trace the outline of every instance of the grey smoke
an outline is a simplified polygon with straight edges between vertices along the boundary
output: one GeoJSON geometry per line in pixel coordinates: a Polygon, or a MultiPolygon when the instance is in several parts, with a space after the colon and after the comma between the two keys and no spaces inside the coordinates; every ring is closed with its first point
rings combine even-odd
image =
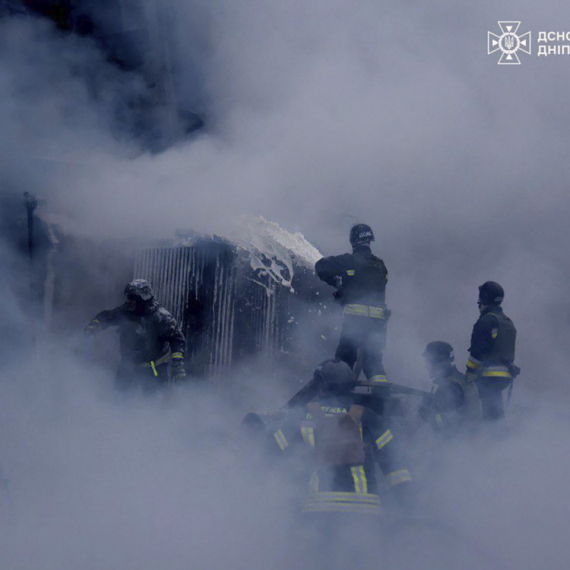
{"type": "MultiPolygon", "coordinates": [[[[438,567],[455,568],[454,555],[483,550],[501,568],[566,568],[570,557],[565,536],[565,516],[568,511],[567,381],[569,332],[567,230],[568,81],[565,57],[522,57],[522,66],[502,67],[486,51],[486,35],[505,17],[522,20],[523,31],[568,29],[570,7],[555,0],[536,8],[511,2],[468,4],[383,4],[371,1],[265,2],[171,2],[162,3],[171,20],[172,52],[180,100],[203,104],[210,120],[204,133],[159,155],[150,155],[116,125],[116,110],[127,95],[141,88],[138,77],[121,75],[107,64],[91,41],[57,35],[46,22],[0,21],[1,178],[2,186],[45,196],[51,208],[64,215],[69,231],[93,237],[164,237],[180,226],[220,234],[234,213],[259,214],[302,232],[326,255],[348,250],[347,231],[354,220],[370,223],[378,236],[374,249],[386,261],[390,274],[388,301],[393,311],[386,359],[389,376],[402,383],[427,387],[420,354],[427,341],[441,339],[453,343],[460,367],[466,359],[478,285],[489,278],[501,282],[506,290],[505,309],[519,327],[518,362],[523,370],[514,394],[511,436],[449,446],[441,457],[429,435],[414,448],[425,483],[424,510],[445,529],[404,527],[383,550],[389,565],[415,568],[413,541],[437,543],[423,554],[443,558],[438,567]]],[[[151,402],[120,403],[108,393],[106,372],[69,359],[67,347],[50,346],[34,373],[23,363],[2,376],[0,458],[10,479],[13,519],[2,538],[6,568],[265,567],[280,563],[287,523],[286,492],[262,471],[251,474],[211,433],[232,433],[241,412],[215,398],[182,390],[178,400],[165,406],[151,402]]],[[[23,327],[26,323],[10,296],[6,316],[23,327]]],[[[253,394],[268,378],[255,377],[244,381],[253,394]]],[[[278,406],[284,396],[277,386],[265,403],[278,406]]]]}

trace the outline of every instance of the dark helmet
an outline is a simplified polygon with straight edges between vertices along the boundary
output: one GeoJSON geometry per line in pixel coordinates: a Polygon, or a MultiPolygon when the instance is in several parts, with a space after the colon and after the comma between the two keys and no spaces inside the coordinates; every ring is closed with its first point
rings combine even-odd
{"type": "Polygon", "coordinates": [[[124,292],[125,296],[129,298],[139,299],[143,301],[149,301],[154,298],[154,294],[150,285],[149,282],[143,279],[135,279],[126,285],[124,292]]]}
{"type": "Polygon", "coordinates": [[[479,286],[479,303],[483,305],[500,305],[504,298],[504,290],[501,285],[495,282],[491,281],[486,281],[483,285],[479,286]]]}
{"type": "Polygon", "coordinates": [[[327,391],[340,392],[348,392],[353,388],[356,382],[355,376],[352,370],[345,362],[337,360],[326,360],[316,367],[313,378],[319,386],[327,391]]]}
{"type": "Polygon", "coordinates": [[[373,232],[370,226],[366,224],[357,224],[351,228],[350,233],[350,242],[353,248],[360,245],[367,245],[376,240],[375,239],[373,232]]]}
{"type": "Polygon", "coordinates": [[[431,362],[441,364],[446,363],[450,364],[454,362],[454,352],[453,348],[449,343],[442,341],[433,341],[427,345],[423,353],[423,357],[424,357],[431,362]]]}

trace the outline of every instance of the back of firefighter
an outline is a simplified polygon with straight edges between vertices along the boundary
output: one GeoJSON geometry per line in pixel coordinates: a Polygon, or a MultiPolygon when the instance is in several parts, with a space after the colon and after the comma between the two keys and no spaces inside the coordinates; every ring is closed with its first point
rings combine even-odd
{"type": "Polygon", "coordinates": [[[284,425],[274,433],[274,442],[284,455],[302,447],[309,452],[307,457],[310,464],[307,494],[302,504],[302,514],[309,519],[331,520],[338,515],[362,517],[377,516],[381,513],[375,467],[378,463],[394,494],[405,498],[412,476],[395,448],[393,433],[384,426],[383,419],[370,409],[358,403],[358,396],[350,394],[355,384],[355,376],[346,363],[336,360],[328,360],[315,369],[314,381],[318,384],[319,394],[306,408],[291,413],[284,425]]]}
{"type": "Polygon", "coordinates": [[[323,258],[316,263],[315,270],[320,279],[337,288],[334,295],[343,307],[343,322],[339,344],[334,358],[344,361],[353,369],[357,360],[359,348],[361,352],[363,370],[369,382],[387,382],[383,361],[383,354],[386,344],[387,321],[389,314],[385,302],[386,287],[388,275],[385,263],[371,252],[370,243],[375,240],[372,230],[367,224],[357,224],[350,231],[350,241],[354,252],[347,254],[323,258]]]}
{"type": "Polygon", "coordinates": [[[473,383],[468,383],[464,375],[458,371],[454,363],[454,353],[453,348],[449,343],[442,341],[434,341],[429,343],[424,351],[423,355],[428,373],[433,382],[429,402],[420,408],[420,415],[433,426],[436,431],[441,433],[447,437],[453,436],[462,430],[472,428],[480,421],[481,413],[478,391],[473,383]]]}
{"type": "Polygon", "coordinates": [[[474,382],[477,386],[482,408],[483,419],[490,421],[504,418],[504,408],[502,391],[513,383],[513,378],[518,372],[518,368],[514,365],[516,337],[516,330],[512,321],[504,313],[501,306],[504,296],[504,289],[496,282],[488,281],[479,287],[479,295],[478,304],[480,312],[480,316],[473,328],[466,377],[469,382],[474,382]]]}
{"type": "Polygon", "coordinates": [[[150,284],[146,280],[138,279],[127,284],[124,293],[127,300],[124,304],[111,310],[100,311],[90,322],[85,329],[87,334],[92,335],[111,326],[118,327],[120,334],[120,346],[121,360],[116,376],[116,386],[122,390],[141,386],[147,392],[167,384],[171,380],[178,380],[185,377],[184,363],[185,339],[174,317],[156,301],[150,284]]]}

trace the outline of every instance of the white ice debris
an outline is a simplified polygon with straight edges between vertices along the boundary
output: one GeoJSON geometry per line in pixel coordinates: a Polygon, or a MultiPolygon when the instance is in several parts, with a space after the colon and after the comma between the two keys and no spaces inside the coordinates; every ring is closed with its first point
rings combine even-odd
{"type": "Polygon", "coordinates": [[[306,240],[301,232],[290,233],[275,222],[266,221],[263,217],[245,216],[238,220],[227,237],[241,248],[249,253],[252,268],[271,277],[275,281],[292,290],[292,281],[294,273],[293,263],[313,269],[315,264],[322,256],[318,250],[306,240]]]}

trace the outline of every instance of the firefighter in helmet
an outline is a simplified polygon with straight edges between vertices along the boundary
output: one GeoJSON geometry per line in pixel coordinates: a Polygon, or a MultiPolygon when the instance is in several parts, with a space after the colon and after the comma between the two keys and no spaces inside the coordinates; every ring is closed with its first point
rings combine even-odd
{"type": "Polygon", "coordinates": [[[122,305],[111,310],[105,310],[99,313],[90,321],[85,330],[86,334],[93,335],[109,327],[114,326],[119,328],[121,360],[116,376],[116,383],[120,390],[140,386],[145,390],[153,390],[171,380],[175,381],[185,377],[184,361],[185,339],[174,317],[155,300],[151,286],[146,280],[137,279],[127,284],[124,291],[126,302],[122,305]]]}
{"type": "Polygon", "coordinates": [[[409,486],[412,479],[409,471],[396,451],[393,432],[384,425],[383,418],[366,406],[360,396],[352,393],[356,383],[354,374],[347,364],[338,360],[328,360],[319,365],[314,372],[314,381],[318,388],[318,395],[305,407],[292,411],[282,426],[273,433],[274,442],[283,454],[292,453],[300,449],[308,450],[311,462],[308,491],[302,507],[302,513],[308,517],[350,513],[366,516],[380,515],[380,502],[378,484],[375,473],[375,463],[379,465],[394,495],[401,499],[409,495],[409,486]]]}
{"type": "Polygon", "coordinates": [[[433,341],[428,344],[423,352],[426,368],[433,383],[429,401],[420,408],[420,414],[422,418],[432,424],[435,429],[447,436],[453,435],[464,427],[473,427],[480,419],[481,415],[479,398],[476,385],[467,382],[464,375],[458,371],[454,363],[454,355],[453,348],[449,343],[441,341],[433,341]]]}
{"type": "Polygon", "coordinates": [[[316,263],[315,270],[319,278],[337,289],[334,296],[343,306],[343,321],[340,339],[335,358],[344,361],[353,369],[360,349],[362,358],[362,368],[369,382],[387,382],[383,361],[383,351],[386,345],[386,334],[389,312],[385,303],[385,295],[388,273],[383,261],[372,253],[370,243],[375,239],[371,227],[365,224],[357,224],[350,230],[350,242],[353,249],[353,253],[323,258],[316,263]]]}
{"type": "Polygon", "coordinates": [[[476,383],[481,401],[483,420],[496,420],[504,417],[504,407],[502,395],[502,391],[511,385],[519,370],[514,364],[516,337],[516,330],[512,321],[504,313],[501,306],[504,298],[504,291],[501,285],[492,281],[488,281],[479,287],[478,305],[480,312],[480,316],[473,328],[469,350],[470,356],[468,360],[466,377],[468,381],[476,383]]]}

